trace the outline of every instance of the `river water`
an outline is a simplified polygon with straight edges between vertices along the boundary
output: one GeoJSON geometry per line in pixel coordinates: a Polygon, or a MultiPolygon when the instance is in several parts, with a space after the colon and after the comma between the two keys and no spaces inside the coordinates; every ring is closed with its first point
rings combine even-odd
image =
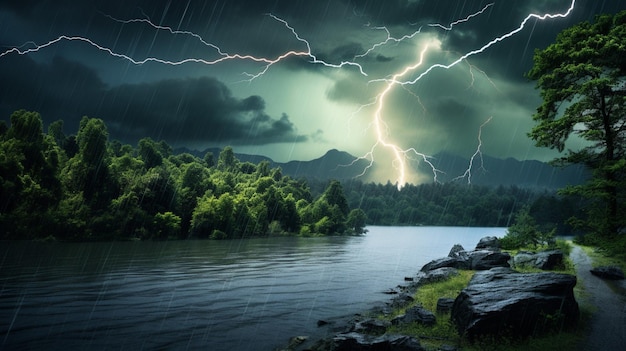
{"type": "Polygon", "coordinates": [[[292,238],[249,239],[226,241],[118,242],[100,243],[66,243],[0,242],[0,349],[57,350],[77,349],[86,350],[272,350],[286,345],[291,336],[319,334],[317,321],[361,312],[390,298],[382,292],[403,283],[404,277],[416,275],[422,265],[435,258],[445,256],[455,242],[472,249],[480,238],[487,235],[504,236],[505,228],[423,227],[369,227],[369,234],[358,237],[292,238]]]}

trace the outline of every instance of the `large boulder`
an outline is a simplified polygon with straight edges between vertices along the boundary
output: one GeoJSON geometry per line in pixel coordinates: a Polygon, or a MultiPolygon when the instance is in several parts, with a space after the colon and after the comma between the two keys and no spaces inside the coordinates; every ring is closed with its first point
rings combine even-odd
{"type": "Polygon", "coordinates": [[[522,251],[513,257],[513,267],[519,267],[528,266],[544,270],[552,270],[557,268],[563,264],[564,256],[563,252],[560,250],[550,250],[536,253],[532,252],[528,252],[522,251]]]}
{"type": "Polygon", "coordinates": [[[509,254],[501,252],[499,248],[500,246],[499,241],[497,237],[483,237],[478,243],[475,250],[471,251],[465,251],[461,245],[457,244],[452,247],[447,257],[440,258],[433,260],[426,264],[421,269],[422,272],[429,272],[444,268],[450,268],[466,270],[468,269],[477,270],[487,270],[496,267],[510,267],[509,262],[511,258],[509,254]]]}
{"type": "Polygon", "coordinates": [[[488,250],[475,250],[470,252],[461,251],[454,253],[455,257],[446,257],[433,260],[428,263],[421,268],[421,272],[431,272],[443,268],[467,269],[478,270],[487,270],[496,267],[509,267],[509,261],[511,258],[509,254],[504,252],[488,250]]]}
{"type": "Polygon", "coordinates": [[[468,254],[468,260],[470,269],[475,270],[488,270],[492,268],[499,267],[510,267],[509,262],[511,257],[508,253],[496,251],[484,250],[477,250],[466,253],[468,254]]]}
{"type": "Polygon", "coordinates": [[[602,267],[597,267],[590,270],[592,274],[604,279],[613,280],[621,280],[625,279],[624,273],[620,267],[614,266],[600,266],[602,267]]]}
{"type": "Polygon", "coordinates": [[[463,246],[459,244],[455,244],[451,249],[448,255],[448,257],[458,257],[459,255],[459,253],[464,252],[466,251],[463,246]]]}
{"type": "Polygon", "coordinates": [[[337,334],[333,339],[332,350],[339,351],[385,351],[389,350],[406,351],[425,351],[418,340],[412,337],[401,335],[390,335],[386,334],[381,336],[375,337],[354,332],[337,334]]]}
{"type": "Polygon", "coordinates": [[[419,277],[418,284],[428,284],[436,282],[448,280],[450,278],[459,274],[458,269],[450,267],[443,267],[428,271],[424,273],[419,277]]]}
{"type": "Polygon", "coordinates": [[[576,277],[571,275],[548,272],[542,273],[518,273],[508,268],[495,268],[490,270],[477,272],[466,287],[455,300],[452,308],[451,317],[461,334],[465,335],[471,340],[485,336],[507,335],[514,337],[523,337],[539,334],[545,331],[558,330],[570,328],[578,321],[579,309],[573,293],[573,289],[576,283],[576,277]]]}
{"type": "Polygon", "coordinates": [[[469,269],[469,262],[464,259],[453,257],[445,257],[443,258],[435,259],[424,265],[421,269],[422,272],[426,272],[441,268],[447,267],[459,269],[469,269]]]}
{"type": "Polygon", "coordinates": [[[500,243],[498,238],[494,236],[487,236],[480,239],[475,248],[475,250],[491,250],[496,251],[500,249],[500,243]]]}
{"type": "Polygon", "coordinates": [[[436,309],[437,313],[445,313],[450,312],[454,303],[455,299],[449,298],[439,298],[436,305],[436,309]]]}

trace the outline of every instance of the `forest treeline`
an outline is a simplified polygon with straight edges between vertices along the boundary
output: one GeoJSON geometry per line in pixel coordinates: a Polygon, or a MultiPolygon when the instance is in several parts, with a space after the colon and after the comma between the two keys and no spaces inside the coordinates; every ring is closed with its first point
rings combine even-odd
{"type": "Polygon", "coordinates": [[[51,123],[44,134],[42,118],[38,113],[21,110],[10,115],[10,126],[0,122],[0,225],[2,239],[28,239],[53,238],[61,240],[164,239],[205,238],[221,239],[288,234],[311,235],[362,234],[366,225],[416,225],[509,226],[515,213],[522,208],[529,208],[539,224],[557,226],[574,213],[575,205],[550,193],[539,193],[516,187],[489,188],[457,183],[408,185],[400,191],[391,182],[384,185],[354,181],[320,181],[291,178],[282,174],[280,168],[271,168],[267,160],[256,164],[238,161],[231,147],[226,147],[217,156],[210,153],[201,158],[186,153],[174,155],[168,143],[144,138],[134,147],[109,138],[106,125],[102,119],[83,117],[76,134],[65,135],[62,120],[51,123]]]}
{"type": "Polygon", "coordinates": [[[365,225],[365,213],[357,209],[350,211],[340,183],[332,180],[323,192],[314,199],[306,182],[282,175],[279,168],[271,169],[268,162],[256,164],[238,161],[231,147],[225,148],[216,158],[210,153],[201,158],[186,154],[173,155],[170,145],[145,138],[140,140],[136,147],[109,140],[107,128],[102,119],[83,117],[76,135],[66,136],[63,131],[63,122],[59,120],[50,124],[44,135],[41,116],[37,113],[20,110],[10,116],[10,127],[0,124],[0,226],[3,239],[30,239],[51,237],[62,240],[160,239],[196,237],[217,239],[291,233],[306,235],[361,234],[365,225]]]}
{"type": "MultiPolygon", "coordinates": [[[[389,182],[385,184],[365,183],[358,180],[349,180],[342,183],[350,208],[362,208],[367,217],[367,223],[374,225],[396,226],[411,225],[444,226],[503,227],[508,227],[514,223],[518,212],[525,210],[536,220],[538,228],[545,230],[555,229],[558,235],[573,235],[575,230],[568,224],[570,218],[580,215],[583,199],[559,196],[554,190],[541,190],[512,186],[478,186],[461,182],[431,183],[416,185],[408,184],[399,191],[396,185],[389,182]]],[[[314,193],[322,191],[324,182],[311,182],[311,187],[314,193]]]]}

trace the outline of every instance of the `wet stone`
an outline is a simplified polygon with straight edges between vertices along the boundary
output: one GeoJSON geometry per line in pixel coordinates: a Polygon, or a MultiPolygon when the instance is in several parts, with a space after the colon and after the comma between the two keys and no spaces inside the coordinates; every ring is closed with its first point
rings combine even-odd
{"type": "Polygon", "coordinates": [[[589,270],[592,274],[601,278],[611,280],[621,280],[625,279],[624,273],[620,267],[614,266],[602,266],[589,270]]]}
{"type": "Polygon", "coordinates": [[[401,315],[393,319],[392,319],[391,323],[395,325],[401,324],[416,323],[422,324],[428,326],[433,326],[436,322],[436,318],[434,314],[420,306],[414,306],[406,310],[404,315],[401,315]]]}

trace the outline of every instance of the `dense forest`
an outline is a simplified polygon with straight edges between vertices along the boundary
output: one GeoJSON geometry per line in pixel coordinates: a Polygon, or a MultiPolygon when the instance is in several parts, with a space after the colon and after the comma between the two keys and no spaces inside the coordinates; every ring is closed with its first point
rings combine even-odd
{"type": "MultiPolygon", "coordinates": [[[[551,190],[542,190],[512,186],[491,186],[473,185],[462,182],[432,183],[416,185],[408,184],[399,192],[396,185],[389,182],[385,184],[365,183],[358,180],[349,180],[342,183],[350,208],[360,208],[365,212],[368,224],[374,225],[397,226],[411,225],[442,226],[508,227],[514,223],[518,213],[523,210],[531,215],[541,230],[555,230],[558,235],[569,235],[576,234],[569,222],[570,218],[581,215],[584,200],[578,197],[564,197],[551,190]]],[[[322,192],[326,183],[322,181],[308,180],[313,194],[322,192]]]]}
{"type": "Polygon", "coordinates": [[[216,158],[211,152],[200,158],[187,153],[175,154],[167,143],[146,138],[140,140],[136,147],[109,140],[106,124],[100,119],[83,117],[76,135],[65,135],[62,120],[51,123],[44,134],[42,118],[38,113],[21,110],[11,114],[10,126],[0,122],[0,224],[2,239],[29,239],[52,238],[62,240],[100,240],[208,238],[219,239],[288,234],[311,235],[362,234],[366,225],[424,225],[509,226],[515,213],[527,207],[540,225],[555,226],[574,214],[572,204],[550,193],[539,193],[516,187],[489,188],[457,183],[409,185],[399,191],[391,182],[384,185],[355,181],[322,181],[295,179],[282,175],[280,168],[271,168],[267,160],[256,164],[238,161],[231,147],[224,148],[216,158]]]}
{"type": "Polygon", "coordinates": [[[365,214],[359,210],[350,211],[340,183],[336,181],[330,182],[323,193],[313,199],[306,181],[283,176],[280,169],[270,169],[268,161],[255,164],[238,162],[231,147],[225,148],[216,159],[209,153],[203,159],[187,154],[173,155],[169,145],[146,138],[139,141],[136,148],[114,141],[109,142],[107,128],[101,119],[83,117],[76,135],[64,135],[62,120],[50,123],[47,134],[43,133],[42,119],[38,113],[21,110],[11,114],[9,129],[4,122],[0,128],[0,190],[0,224],[3,239],[29,239],[47,237],[65,240],[152,239],[185,238],[235,238],[287,233],[314,234],[360,234],[365,224],[365,214]]]}

